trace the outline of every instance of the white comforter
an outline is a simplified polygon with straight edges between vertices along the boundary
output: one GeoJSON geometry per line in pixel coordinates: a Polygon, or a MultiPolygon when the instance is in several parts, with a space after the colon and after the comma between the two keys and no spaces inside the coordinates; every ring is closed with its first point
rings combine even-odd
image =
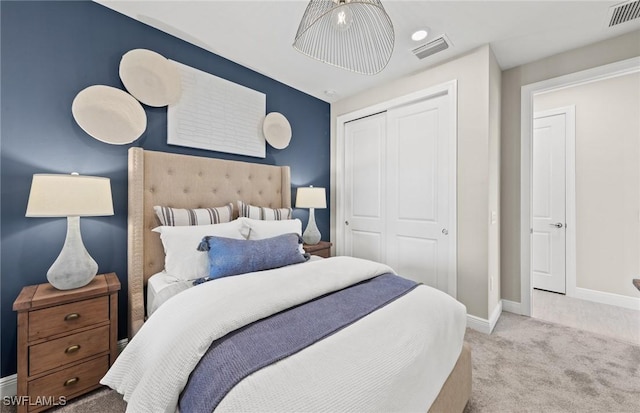
{"type": "MultiPolygon", "coordinates": [[[[447,295],[430,287],[420,286],[404,296],[348,327],[302,351],[244,378],[222,401],[215,411],[278,411],[426,411],[434,400],[460,354],[465,328],[465,307],[447,295]]],[[[214,340],[244,325],[317,297],[393,270],[379,263],[348,257],[336,257],[328,259],[266,271],[219,279],[182,292],[161,306],[126,347],[101,382],[122,394],[128,403],[127,412],[172,412],[176,410],[179,396],[195,366],[214,340]]]]}

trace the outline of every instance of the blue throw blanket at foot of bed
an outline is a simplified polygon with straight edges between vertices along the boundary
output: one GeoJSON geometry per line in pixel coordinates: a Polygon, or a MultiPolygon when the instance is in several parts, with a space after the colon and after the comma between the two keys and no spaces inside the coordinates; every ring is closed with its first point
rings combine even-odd
{"type": "Polygon", "coordinates": [[[419,284],[392,274],[385,274],[332,293],[258,321],[235,331],[218,340],[214,341],[192,373],[188,383],[181,395],[179,407],[182,413],[203,412],[212,412],[225,395],[241,380],[252,373],[293,354],[349,325],[409,292],[419,284]]]}

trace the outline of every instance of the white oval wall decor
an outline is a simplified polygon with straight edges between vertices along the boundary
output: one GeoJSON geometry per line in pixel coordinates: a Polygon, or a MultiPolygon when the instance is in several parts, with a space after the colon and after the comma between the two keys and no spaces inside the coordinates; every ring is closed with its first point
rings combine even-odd
{"type": "Polygon", "coordinates": [[[176,103],[180,99],[181,89],[181,79],[177,67],[170,61],[163,56],[153,51],[145,49],[133,49],[123,55],[119,67],[119,75],[125,87],[129,93],[141,102],[151,107],[161,107],[176,103]]]}
{"type": "Polygon", "coordinates": [[[289,145],[292,135],[291,127],[285,116],[278,112],[272,112],[267,114],[263,123],[263,133],[267,142],[273,147],[277,149],[284,149],[289,145]]]}
{"type": "Polygon", "coordinates": [[[88,134],[94,138],[105,143],[120,145],[128,144],[139,138],[146,129],[147,123],[146,113],[140,103],[129,94],[119,89],[103,85],[94,85],[84,89],[77,94],[72,103],[72,114],[79,126],[88,134]]]}

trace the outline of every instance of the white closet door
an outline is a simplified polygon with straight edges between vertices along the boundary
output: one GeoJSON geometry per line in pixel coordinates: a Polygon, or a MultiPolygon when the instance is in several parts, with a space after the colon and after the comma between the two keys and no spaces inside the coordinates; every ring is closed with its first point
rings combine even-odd
{"type": "Polygon", "coordinates": [[[353,121],[345,124],[345,148],[344,207],[345,215],[344,230],[345,238],[344,253],[351,256],[368,259],[382,263],[386,262],[385,243],[385,224],[384,220],[385,212],[385,154],[386,114],[382,113],[353,121]]]}
{"type": "Polygon", "coordinates": [[[445,292],[449,292],[450,253],[448,234],[450,227],[450,207],[450,182],[449,177],[450,141],[448,95],[445,95],[387,111],[387,262],[400,275],[439,289],[445,292]]]}

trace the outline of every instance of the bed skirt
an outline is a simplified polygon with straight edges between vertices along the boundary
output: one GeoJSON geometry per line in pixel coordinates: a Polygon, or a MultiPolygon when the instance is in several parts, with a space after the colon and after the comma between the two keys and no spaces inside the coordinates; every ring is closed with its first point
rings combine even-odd
{"type": "Polygon", "coordinates": [[[462,413],[471,395],[472,379],[471,348],[465,341],[460,355],[453,369],[434,402],[427,413],[445,413],[458,412],[462,413]]]}

